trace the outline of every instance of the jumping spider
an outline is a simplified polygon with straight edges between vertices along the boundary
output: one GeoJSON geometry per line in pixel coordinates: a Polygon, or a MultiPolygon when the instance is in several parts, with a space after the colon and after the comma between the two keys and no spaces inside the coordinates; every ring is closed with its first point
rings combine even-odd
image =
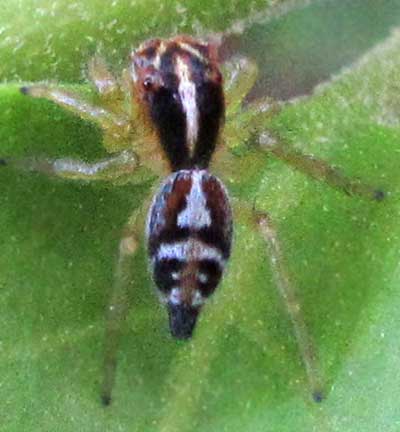
{"type": "Polygon", "coordinates": [[[369,199],[382,200],[383,192],[348,178],[325,162],[292,149],[277,137],[265,138],[261,120],[279,111],[279,105],[265,98],[247,105],[241,104],[257,79],[257,67],[250,60],[239,58],[225,65],[225,84],[220,70],[217,41],[201,41],[185,35],[165,40],[155,39],[147,41],[131,54],[129,67],[120,83],[113,77],[102,60],[96,57],[89,63],[89,75],[99,94],[99,106],[94,106],[80,95],[54,86],[36,85],[21,88],[22,93],[34,97],[46,98],[81,117],[94,122],[102,128],[105,148],[112,154],[108,159],[90,163],[69,159],[45,160],[31,159],[15,160],[1,159],[2,165],[14,165],[23,170],[32,170],[67,179],[82,180],[107,180],[115,183],[142,182],[148,172],[165,178],[138,210],[129,217],[120,241],[117,265],[110,303],[107,313],[103,384],[101,394],[103,404],[109,404],[115,377],[120,329],[128,310],[126,295],[132,271],[132,259],[143,236],[144,226],[151,271],[161,301],[168,310],[170,330],[173,337],[183,339],[191,338],[200,311],[219,283],[231,252],[232,236],[232,214],[240,211],[261,235],[268,250],[277,285],[292,321],[314,400],[319,401],[323,398],[323,387],[311,339],[305,326],[300,307],[285,266],[278,235],[268,215],[257,211],[247,203],[235,199],[233,212],[227,190],[221,181],[208,170],[210,163],[217,172],[223,173],[232,155],[229,139],[223,141],[220,137],[225,117],[225,137],[237,137],[252,134],[252,150],[261,154],[268,152],[299,170],[347,193],[359,195],[369,199]],[[146,222],[145,212],[149,208],[146,222]]]}

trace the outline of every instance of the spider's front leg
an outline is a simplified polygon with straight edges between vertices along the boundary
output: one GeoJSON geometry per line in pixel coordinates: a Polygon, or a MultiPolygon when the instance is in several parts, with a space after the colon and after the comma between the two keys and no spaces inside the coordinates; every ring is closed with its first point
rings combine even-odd
{"type": "Polygon", "coordinates": [[[104,352],[104,361],[103,380],[101,390],[101,400],[104,405],[108,405],[111,403],[112,391],[114,385],[117,365],[117,356],[121,333],[121,328],[129,310],[129,293],[134,277],[134,272],[133,259],[138,250],[142,236],[145,214],[150,200],[146,200],[130,217],[123,231],[123,235],[119,243],[118,254],[113,285],[111,289],[111,293],[106,316],[106,328],[104,352]]]}
{"type": "Polygon", "coordinates": [[[244,100],[256,82],[258,75],[258,67],[253,61],[246,57],[242,56],[235,56],[229,61],[225,63],[223,71],[224,75],[224,88],[226,107],[226,114],[228,118],[233,115],[234,115],[239,111],[244,100]]]}
{"type": "Polygon", "coordinates": [[[271,98],[265,97],[251,101],[245,101],[248,95],[256,83],[259,73],[257,65],[254,61],[244,56],[234,56],[231,60],[225,63],[223,68],[224,76],[224,88],[226,104],[226,122],[224,132],[226,136],[226,141],[229,148],[235,147],[238,142],[243,144],[247,137],[249,128],[253,126],[251,122],[254,116],[257,120],[258,118],[273,115],[280,111],[284,103],[276,101],[271,98]]]}
{"type": "Polygon", "coordinates": [[[102,106],[94,105],[81,95],[76,92],[71,91],[61,87],[39,84],[20,88],[21,92],[28,96],[47,99],[78,116],[85,120],[91,121],[97,124],[103,131],[106,143],[112,150],[113,146],[113,141],[128,140],[130,128],[129,118],[124,115],[115,113],[102,106]]]}
{"type": "Polygon", "coordinates": [[[89,63],[88,67],[89,77],[97,92],[97,102],[95,104],[82,94],[75,91],[68,90],[61,86],[55,85],[37,84],[21,87],[21,92],[28,96],[47,99],[85,120],[91,121],[96,124],[102,129],[104,146],[111,152],[115,152],[124,149],[128,148],[132,136],[131,117],[124,103],[125,95],[122,89],[114,77],[108,70],[104,61],[98,57],[94,57],[89,63]]]}
{"type": "Polygon", "coordinates": [[[132,173],[139,168],[139,160],[138,155],[130,150],[138,143],[139,148],[143,138],[131,128],[132,120],[124,102],[125,96],[120,86],[108,70],[104,62],[98,56],[89,61],[89,76],[97,90],[99,105],[95,105],[88,101],[82,94],[70,91],[58,86],[43,85],[43,84],[21,87],[21,92],[31,97],[48,99],[53,102],[83,119],[96,123],[102,129],[104,146],[109,152],[117,154],[104,159],[90,163],[84,161],[68,158],[55,159],[31,157],[19,159],[15,158],[0,158],[0,166],[10,166],[25,171],[35,171],[51,176],[77,180],[104,180],[119,183],[126,183],[132,179],[132,173]]]}
{"type": "Polygon", "coordinates": [[[120,85],[109,70],[106,63],[102,57],[96,55],[88,62],[88,72],[90,80],[94,84],[103,103],[109,106],[111,111],[118,112],[123,112],[121,104],[124,98],[124,94],[120,85]]]}

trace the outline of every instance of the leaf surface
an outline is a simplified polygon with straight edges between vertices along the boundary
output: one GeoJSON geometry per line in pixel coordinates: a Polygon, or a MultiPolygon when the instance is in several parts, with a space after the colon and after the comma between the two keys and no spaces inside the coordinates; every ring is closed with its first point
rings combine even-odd
{"type": "MultiPolygon", "coordinates": [[[[105,306],[114,268],[119,237],[126,218],[146,197],[149,185],[118,187],[102,183],[76,184],[2,168],[0,172],[0,290],[0,431],[22,431],[205,431],[399,431],[400,425],[398,410],[400,396],[399,245],[400,75],[400,32],[388,30],[396,21],[399,1],[380,4],[379,27],[384,30],[370,38],[370,45],[359,47],[345,68],[326,66],[326,70],[337,75],[288,106],[267,124],[295,147],[341,167],[346,173],[383,188],[388,197],[380,203],[347,196],[311,179],[272,157],[260,160],[252,155],[235,159],[224,180],[234,197],[244,199],[269,212],[278,227],[288,265],[321,361],[327,395],[323,404],[313,404],[289,319],[274,285],[264,246],[258,234],[238,216],[235,228],[235,248],[226,278],[200,320],[194,340],[184,345],[169,338],[167,317],[152,291],[144,249],[136,260],[133,305],[124,330],[113,406],[105,410],[99,403],[105,306]]],[[[18,13],[7,5],[1,20],[7,36],[0,46],[3,79],[30,81],[48,79],[77,83],[83,80],[82,69],[91,51],[101,46],[118,71],[132,45],[150,36],[190,30],[197,21],[206,29],[218,30],[270,3],[245,1],[175,4],[114,2],[106,9],[101,2],[51,2],[40,9],[35,2],[24,1],[25,8],[18,13]]],[[[0,86],[0,147],[2,156],[70,156],[92,160],[104,156],[99,130],[45,101],[27,99],[18,92],[19,84],[11,83],[0,86]]],[[[292,12],[268,24],[285,56],[285,41],[295,37],[304,17],[318,28],[322,27],[318,5],[292,12]]],[[[370,4],[370,17],[364,18],[367,27],[376,17],[370,4]]],[[[318,39],[312,29],[298,37],[318,39]]],[[[262,64],[262,46],[258,54],[262,64]]]]}

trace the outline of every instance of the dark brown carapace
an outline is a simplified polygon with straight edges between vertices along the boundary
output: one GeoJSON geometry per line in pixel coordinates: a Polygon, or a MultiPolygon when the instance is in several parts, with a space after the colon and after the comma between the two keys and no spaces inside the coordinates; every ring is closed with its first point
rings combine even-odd
{"type": "Polygon", "coordinates": [[[185,35],[168,40],[154,39],[146,42],[133,53],[131,73],[133,85],[133,93],[143,112],[156,131],[161,145],[168,159],[172,172],[156,194],[149,212],[147,227],[148,249],[154,278],[162,300],[167,305],[172,335],[178,338],[187,338],[191,336],[200,310],[206,298],[212,294],[219,282],[231,249],[232,229],[232,218],[228,195],[221,181],[207,171],[213,153],[215,149],[224,114],[224,99],[221,74],[218,67],[216,49],[214,45],[200,42],[185,35]]]}
{"type": "Polygon", "coordinates": [[[156,130],[160,143],[167,155],[172,171],[194,167],[207,168],[215,148],[224,114],[224,99],[221,73],[218,68],[216,44],[202,43],[187,36],[181,36],[169,40],[155,39],[145,42],[132,54],[131,74],[133,85],[134,102],[139,106],[152,127],[156,130]]]}

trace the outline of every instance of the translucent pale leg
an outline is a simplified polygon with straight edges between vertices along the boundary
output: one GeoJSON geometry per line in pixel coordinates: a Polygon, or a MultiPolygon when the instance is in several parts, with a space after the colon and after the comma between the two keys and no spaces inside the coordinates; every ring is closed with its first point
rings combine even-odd
{"type": "Polygon", "coordinates": [[[90,80],[93,82],[102,101],[112,112],[119,114],[124,114],[124,106],[123,102],[125,97],[123,90],[118,82],[109,70],[106,63],[102,57],[96,55],[88,62],[88,71],[90,80]]]}
{"type": "Polygon", "coordinates": [[[108,405],[111,403],[112,391],[114,385],[117,365],[117,357],[121,333],[121,329],[129,310],[129,301],[128,294],[132,284],[134,272],[133,258],[138,249],[141,238],[140,234],[143,230],[144,214],[148,206],[148,200],[145,200],[145,204],[133,213],[129,219],[123,232],[123,236],[120,241],[117,262],[111,294],[106,316],[106,325],[105,344],[104,348],[103,379],[101,390],[101,400],[104,405],[108,405]]]}
{"type": "MultiPolygon", "coordinates": [[[[288,164],[297,170],[319,181],[325,182],[332,187],[338,189],[351,196],[356,196],[377,201],[382,201],[385,197],[385,192],[378,187],[366,183],[357,178],[353,178],[346,175],[338,168],[321,159],[306,154],[267,133],[260,133],[258,138],[259,144],[257,148],[264,153],[269,153],[288,164]]],[[[253,113],[253,118],[243,124],[239,121],[235,124],[231,123],[226,129],[224,134],[228,136],[227,145],[221,146],[217,149],[214,165],[218,170],[218,166],[223,166],[229,158],[233,158],[228,154],[235,151],[235,145],[249,139],[248,130],[255,132],[261,127],[251,123],[259,123],[260,120],[256,121],[253,113]]],[[[272,104],[268,109],[270,110],[269,115],[277,108],[272,104]]],[[[259,112],[259,116],[264,115],[259,112]]]]}
{"type": "Polygon", "coordinates": [[[226,113],[228,117],[238,111],[244,99],[254,85],[258,75],[258,69],[256,63],[246,57],[238,56],[223,65],[224,78],[224,87],[226,103],[226,113]]]}
{"type": "Polygon", "coordinates": [[[270,257],[271,264],[276,284],[289,316],[292,322],[295,335],[302,358],[307,374],[313,398],[316,402],[320,402],[324,397],[322,389],[322,381],[320,375],[320,369],[316,357],[316,351],[311,336],[308,331],[305,323],[300,303],[296,295],[295,289],[290,280],[290,276],[287,270],[285,263],[284,256],[276,229],[273,226],[269,217],[266,213],[255,213],[258,228],[266,244],[270,257]]]}
{"type": "Polygon", "coordinates": [[[81,95],[74,92],[65,90],[64,88],[41,85],[34,85],[21,88],[21,92],[32,97],[48,99],[67,110],[77,115],[83,119],[91,121],[97,124],[102,129],[104,134],[105,146],[111,149],[128,147],[125,143],[129,141],[131,127],[128,116],[121,113],[117,114],[111,110],[101,106],[96,106],[90,103],[81,95]]]}
{"type": "Polygon", "coordinates": [[[373,200],[380,201],[385,198],[385,193],[379,188],[366,184],[355,178],[348,177],[339,169],[322,160],[310,155],[307,155],[283,143],[277,142],[273,142],[266,145],[261,142],[259,147],[263,150],[271,153],[275,156],[291,165],[296,169],[308,175],[313,178],[326,183],[332,187],[339,189],[349,195],[354,195],[373,200]]]}
{"type": "Polygon", "coordinates": [[[96,87],[100,95],[112,95],[119,92],[119,86],[115,78],[108,69],[106,63],[102,57],[96,55],[89,61],[88,65],[88,69],[89,77],[96,87]]]}
{"type": "Polygon", "coordinates": [[[11,166],[24,171],[30,171],[39,172],[50,176],[54,176],[67,179],[80,180],[109,180],[107,181],[119,180],[128,181],[130,176],[138,167],[138,162],[135,154],[129,151],[125,151],[117,155],[92,163],[66,158],[59,159],[21,158],[23,159],[10,158],[0,159],[0,166],[11,166]]]}
{"type": "MultiPolygon", "coordinates": [[[[294,149],[279,138],[271,136],[267,133],[262,133],[262,127],[268,117],[275,115],[282,109],[283,103],[269,98],[262,98],[251,103],[247,107],[243,107],[244,99],[253,86],[258,76],[257,65],[245,57],[240,57],[229,62],[224,66],[226,74],[225,83],[227,106],[227,122],[225,126],[225,131],[227,146],[233,149],[240,143],[242,143],[250,138],[250,134],[259,133],[259,147],[262,151],[271,153],[300,171],[318,180],[323,181],[335,188],[340,189],[350,195],[355,195],[379,201],[385,197],[384,192],[378,188],[364,183],[358,179],[348,177],[339,169],[318,158],[303,153],[294,149]]],[[[226,148],[219,148],[218,153],[220,157],[226,157],[226,148]]]]}

